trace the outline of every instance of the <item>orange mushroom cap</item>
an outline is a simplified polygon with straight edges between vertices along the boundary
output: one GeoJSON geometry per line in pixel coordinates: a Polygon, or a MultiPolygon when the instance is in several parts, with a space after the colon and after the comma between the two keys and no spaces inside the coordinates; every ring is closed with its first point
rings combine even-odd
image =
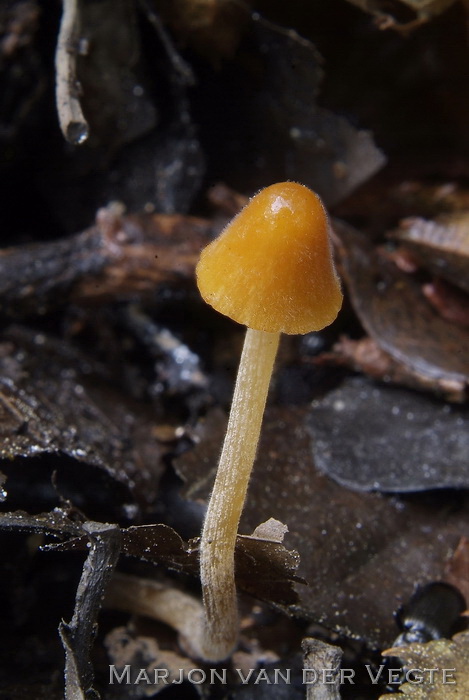
{"type": "Polygon", "coordinates": [[[293,182],[283,182],[268,187],[260,191],[225,228],[221,234],[202,251],[196,270],[198,287],[203,298],[218,311],[238,322],[256,330],[301,334],[322,329],[335,319],[342,304],[342,295],[332,256],[327,215],[319,197],[307,187],[293,182]]]}

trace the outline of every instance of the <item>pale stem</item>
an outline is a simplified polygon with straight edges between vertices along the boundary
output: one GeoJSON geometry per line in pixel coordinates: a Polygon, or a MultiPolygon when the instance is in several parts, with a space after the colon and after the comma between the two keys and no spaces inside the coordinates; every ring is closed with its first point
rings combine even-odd
{"type": "Polygon", "coordinates": [[[59,32],[55,59],[56,75],[56,101],[60,127],[65,138],[74,145],[83,143],[88,137],[88,124],[83,114],[79,98],[79,86],[76,74],[76,60],[79,26],[78,0],[63,0],[63,10],[59,32]]]}
{"type": "Polygon", "coordinates": [[[200,545],[200,564],[205,617],[202,648],[205,659],[216,661],[226,658],[236,645],[238,633],[238,618],[234,569],[234,553],[238,527],[259,439],[263,415],[280,334],[248,329],[240,362],[227,430],[214,485],[207,510],[200,545]]]}
{"type": "Polygon", "coordinates": [[[201,633],[203,617],[203,610],[200,600],[182,591],[159,582],[117,572],[113,577],[108,586],[104,603],[106,607],[122,610],[133,615],[143,615],[163,622],[169,625],[181,635],[184,647],[190,654],[196,657],[201,657],[201,633]]]}

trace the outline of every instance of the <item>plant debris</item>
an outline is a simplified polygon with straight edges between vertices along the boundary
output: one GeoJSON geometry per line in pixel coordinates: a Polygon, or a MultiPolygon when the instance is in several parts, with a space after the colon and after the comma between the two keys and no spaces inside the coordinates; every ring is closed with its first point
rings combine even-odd
{"type": "MultiPolygon", "coordinates": [[[[347,119],[317,105],[323,73],[321,58],[313,45],[295,32],[283,30],[255,15],[250,24],[249,44],[239,49],[242,56],[244,50],[251,53],[253,44],[261,47],[261,61],[255,73],[246,76],[252,101],[250,108],[255,110],[255,122],[258,126],[256,150],[269,168],[279,179],[296,179],[316,190],[328,207],[343,199],[385,164],[385,156],[375,145],[371,134],[363,130],[357,130],[347,119]],[[277,142],[276,154],[269,146],[272,142],[277,142]]],[[[252,163],[252,152],[248,155],[252,163]]]]}
{"type": "Polygon", "coordinates": [[[383,2],[383,0],[348,0],[348,1],[375,16],[377,24],[380,29],[385,29],[392,28],[396,30],[405,32],[415,29],[449,8],[456,0],[397,0],[397,5],[402,5],[396,9],[401,11],[403,6],[412,10],[414,15],[414,19],[403,22],[399,22],[394,15],[390,13],[388,7],[389,3],[383,2]]]}
{"type": "Polygon", "coordinates": [[[78,587],[73,618],[69,623],[62,622],[59,631],[66,654],[65,671],[65,696],[67,700],[81,697],[86,698],[99,697],[92,688],[93,671],[90,659],[90,653],[97,629],[97,618],[106,586],[111,577],[120,552],[120,532],[118,526],[87,522],[83,524],[83,529],[89,538],[90,550],[84,565],[82,576],[78,587]]]}
{"type": "Polygon", "coordinates": [[[57,469],[58,488],[65,494],[76,488],[76,481],[87,465],[89,483],[84,483],[80,494],[74,493],[74,504],[79,507],[102,509],[106,500],[105,489],[112,483],[116,500],[109,516],[125,518],[128,510],[144,508],[154,494],[164,466],[156,460],[160,449],[157,442],[148,431],[149,414],[142,411],[138,418],[129,402],[110,384],[109,376],[102,367],[77,351],[42,334],[11,327],[3,342],[1,391],[3,418],[2,425],[1,462],[8,477],[4,487],[8,491],[12,487],[11,499],[24,509],[31,501],[44,507],[57,504],[58,498],[51,487],[50,477],[57,469]],[[28,492],[22,491],[25,481],[29,481],[28,492]]]}
{"type": "MultiPolygon", "coordinates": [[[[459,700],[469,692],[469,678],[467,670],[469,658],[469,635],[466,631],[454,636],[452,640],[444,639],[429,642],[425,644],[412,644],[407,647],[391,648],[382,653],[384,657],[398,655],[408,669],[416,668],[437,669],[440,674],[445,674],[444,678],[440,678],[435,683],[435,672],[431,675],[428,671],[422,674],[423,678],[417,682],[410,676],[409,680],[399,686],[399,691],[403,696],[424,700],[459,700]]],[[[392,698],[393,694],[386,694],[379,698],[392,698]]]]}
{"type": "Polygon", "coordinates": [[[83,232],[60,241],[6,249],[0,252],[0,281],[1,307],[2,312],[16,317],[28,314],[44,314],[67,303],[96,304],[110,300],[130,298],[137,293],[141,296],[153,294],[157,286],[191,279],[200,248],[208,239],[211,230],[209,222],[191,217],[161,215],[124,216],[120,205],[111,205],[98,211],[95,225],[83,232]]]}
{"type": "MultiPolygon", "coordinates": [[[[467,628],[459,594],[468,597],[467,407],[469,378],[467,252],[468,175],[467,0],[317,0],[312,4],[263,0],[103,0],[98,3],[9,0],[0,6],[0,174],[2,237],[0,255],[0,598],[0,696],[14,700],[101,697],[108,699],[178,696],[178,700],[289,700],[329,691],[347,700],[375,700],[389,690],[381,650],[416,633],[423,616],[431,626],[418,592],[453,591],[431,608],[446,611],[457,627],[436,630],[447,635],[467,628]],[[322,333],[283,337],[235,553],[240,626],[238,648],[218,669],[227,679],[212,679],[188,632],[148,615],[146,600],[159,590],[163,601],[190,601],[200,611],[199,537],[226,424],[240,348],[240,329],[201,302],[193,274],[200,251],[259,189],[287,179],[314,187],[328,205],[345,304],[336,322],[322,333]],[[301,639],[309,649],[334,649],[357,682],[306,686],[301,639]],[[181,684],[148,683],[159,668],[181,684]],[[109,682],[112,664],[124,682],[109,682]],[[291,670],[287,684],[277,676],[291,670]]],[[[436,657],[426,644],[428,665],[454,663],[457,684],[401,684],[400,695],[467,696],[464,662],[468,639],[454,637],[436,657]]],[[[423,655],[406,661],[400,645],[398,662],[427,665],[423,655]]],[[[315,653],[305,664],[324,664],[315,653]]]]}
{"type": "Polygon", "coordinates": [[[422,266],[463,290],[469,293],[469,214],[466,210],[442,215],[433,221],[419,218],[408,218],[402,221],[399,228],[391,235],[402,244],[403,250],[408,252],[418,266],[422,266]]]}
{"type": "Polygon", "coordinates": [[[407,370],[438,392],[464,399],[469,379],[469,331],[441,317],[427,301],[419,283],[410,276],[400,270],[382,254],[374,248],[369,240],[349,227],[337,223],[334,228],[339,237],[338,248],[345,278],[353,306],[365,329],[380,347],[398,362],[405,365],[407,370]]]}

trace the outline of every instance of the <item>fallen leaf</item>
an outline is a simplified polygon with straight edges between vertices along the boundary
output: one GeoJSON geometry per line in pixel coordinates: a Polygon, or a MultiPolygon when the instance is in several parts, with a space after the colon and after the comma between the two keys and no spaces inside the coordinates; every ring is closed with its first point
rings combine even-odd
{"type": "Polygon", "coordinates": [[[468,292],[469,292],[469,215],[467,210],[463,210],[441,215],[433,220],[429,220],[416,217],[404,219],[400,224],[398,229],[391,233],[391,237],[401,243],[404,249],[409,252],[418,264],[438,276],[468,292]]]}
{"type": "Polygon", "coordinates": [[[317,106],[315,99],[319,92],[323,74],[320,57],[312,43],[291,31],[287,32],[259,19],[252,24],[252,30],[263,47],[262,82],[252,97],[257,119],[265,119],[265,128],[259,131],[259,147],[265,151],[265,157],[270,159],[272,151],[270,145],[274,140],[283,152],[284,164],[283,178],[299,180],[316,190],[328,207],[343,199],[380,169],[386,161],[384,154],[375,146],[371,132],[357,129],[343,117],[317,106]]]}
{"type": "Polygon", "coordinates": [[[152,413],[119,391],[108,372],[100,365],[64,342],[17,327],[10,327],[0,347],[0,410],[3,414],[0,448],[0,462],[7,479],[3,488],[7,491],[11,508],[29,510],[31,502],[34,511],[60,505],[55,486],[79,508],[100,513],[101,518],[133,520],[149,501],[153,502],[164,466],[158,459],[161,448],[150,432],[154,419],[152,413]],[[56,472],[54,489],[50,478],[56,472]]]}
{"type": "Polygon", "coordinates": [[[463,395],[469,382],[469,330],[456,325],[442,318],[427,301],[417,280],[400,270],[376,250],[369,239],[353,230],[350,226],[335,222],[334,229],[339,239],[337,248],[351,302],[365,330],[382,349],[420,378],[449,393],[463,395]]]}
{"type": "Polygon", "coordinates": [[[353,377],[345,380],[340,387],[332,391],[324,399],[314,401],[308,425],[313,438],[313,450],[315,466],[348,488],[359,490],[377,490],[387,492],[413,492],[438,488],[468,488],[467,457],[469,450],[469,414],[465,407],[458,408],[406,389],[375,384],[361,377],[353,377]]]}

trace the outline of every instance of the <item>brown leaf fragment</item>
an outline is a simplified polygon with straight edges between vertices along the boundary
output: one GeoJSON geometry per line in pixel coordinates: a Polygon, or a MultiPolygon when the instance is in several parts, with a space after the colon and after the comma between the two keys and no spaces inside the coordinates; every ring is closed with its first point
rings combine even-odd
{"type": "MultiPolygon", "coordinates": [[[[237,585],[243,590],[262,600],[266,600],[284,607],[298,602],[298,597],[293,587],[293,583],[304,583],[303,579],[296,574],[300,558],[297,552],[286,549],[279,539],[286,526],[276,520],[259,525],[261,536],[238,536],[236,555],[237,585]]],[[[199,571],[197,541],[186,544],[175,530],[163,524],[155,524],[120,528],[121,554],[144,561],[164,566],[168,569],[198,577],[199,571]]],[[[0,514],[0,529],[11,531],[39,532],[59,538],[64,541],[46,544],[42,549],[59,551],[76,550],[86,550],[87,541],[81,525],[69,519],[63,510],[57,509],[50,513],[31,515],[22,511],[0,514]]]]}
{"type": "Polygon", "coordinates": [[[307,583],[296,574],[300,563],[300,557],[297,551],[288,549],[282,544],[283,536],[288,528],[281,522],[272,518],[255,529],[252,536],[238,536],[236,546],[236,582],[241,589],[263,600],[283,606],[293,605],[299,602],[298,595],[292,583],[307,583]]]}
{"type": "Polygon", "coordinates": [[[469,331],[442,318],[428,302],[418,281],[400,270],[384,256],[374,249],[368,239],[344,224],[335,221],[334,227],[339,239],[337,248],[352,304],[364,328],[382,349],[420,378],[436,386],[446,386],[457,394],[464,392],[469,382],[469,331]]]}
{"type": "MultiPolygon", "coordinates": [[[[191,554],[190,550],[178,534],[171,528],[163,524],[152,524],[121,528],[121,548],[124,555],[155,564],[163,565],[170,569],[187,573],[197,574],[198,570],[197,562],[191,554]]],[[[0,514],[0,529],[40,532],[59,537],[66,537],[64,542],[48,544],[42,548],[58,551],[66,551],[72,549],[86,549],[86,539],[81,530],[81,525],[69,519],[64,511],[60,509],[56,509],[51,513],[32,515],[22,512],[0,514]]]]}
{"type": "Polygon", "coordinates": [[[289,161],[286,177],[300,179],[317,191],[329,207],[335,205],[350,194],[360,185],[382,168],[386,161],[384,154],[375,145],[370,131],[358,130],[346,119],[328,110],[315,108],[309,115],[303,109],[301,115],[293,113],[290,118],[297,116],[295,123],[290,126],[289,161]]]}
{"type": "Polygon", "coordinates": [[[317,106],[315,99],[319,91],[323,75],[322,60],[312,43],[293,31],[286,31],[258,17],[252,24],[252,31],[262,46],[263,67],[261,88],[255,92],[253,105],[259,114],[264,116],[265,124],[258,136],[260,142],[264,141],[265,157],[270,159],[272,155],[271,145],[274,138],[277,145],[277,152],[284,150],[285,171],[283,177],[298,180],[315,189],[328,206],[336,204],[383,167],[386,159],[382,151],[377,148],[370,132],[357,129],[343,117],[317,106]]]}
{"type": "Polygon", "coordinates": [[[121,208],[112,205],[97,212],[95,225],[83,232],[58,241],[8,248],[0,251],[0,308],[2,312],[16,317],[26,314],[42,314],[71,301],[78,303],[103,303],[109,300],[128,298],[135,295],[153,294],[159,284],[180,283],[193,278],[194,269],[200,250],[208,240],[211,227],[207,220],[175,215],[146,215],[124,216],[121,208]]]}
{"type": "Polygon", "coordinates": [[[400,183],[390,192],[394,210],[398,212],[399,217],[415,218],[416,212],[419,217],[432,220],[442,215],[467,211],[469,207],[469,191],[454,182],[442,182],[435,185],[415,180],[407,180],[400,183]]]}
{"type": "Polygon", "coordinates": [[[404,219],[397,230],[392,233],[391,237],[401,242],[403,249],[409,252],[417,263],[434,274],[469,293],[469,214],[467,210],[463,210],[441,215],[434,220],[429,220],[417,217],[404,219]]]}
{"type": "MultiPolygon", "coordinates": [[[[191,549],[172,528],[164,524],[151,524],[153,525],[132,526],[128,528],[121,528],[121,547],[123,555],[156,565],[161,565],[173,571],[182,572],[196,576],[198,575],[198,562],[191,549]]],[[[0,528],[41,532],[68,538],[64,541],[57,543],[50,543],[43,546],[44,550],[64,551],[73,550],[84,550],[86,546],[86,538],[82,535],[79,525],[75,524],[64,516],[56,519],[56,511],[61,515],[61,511],[57,508],[53,513],[36,516],[21,513],[10,513],[0,516],[0,528]]]]}
{"type": "MultiPolygon", "coordinates": [[[[323,75],[322,59],[312,42],[291,29],[287,29],[262,18],[258,13],[250,13],[245,9],[245,29],[233,64],[225,74],[228,85],[234,85],[229,97],[236,108],[231,114],[223,113],[224,130],[220,130],[220,119],[212,121],[214,134],[220,133],[219,149],[223,152],[226,147],[225,134],[240,144],[229,170],[222,169],[218,177],[227,179],[242,191],[253,192],[262,184],[274,180],[291,179],[300,181],[316,190],[328,206],[343,199],[384,165],[386,156],[375,144],[371,132],[356,127],[344,117],[329,110],[318,107],[316,100],[323,75]],[[233,69],[237,73],[236,82],[232,82],[233,69]]],[[[217,102],[221,96],[217,94],[213,97],[217,102]]]]}
{"type": "Polygon", "coordinates": [[[34,515],[21,511],[0,513],[0,529],[8,531],[16,531],[48,534],[57,537],[75,537],[79,538],[84,536],[80,523],[73,522],[62,509],[58,508],[49,513],[43,513],[34,515]]]}
{"type": "Polygon", "coordinates": [[[367,337],[356,340],[342,336],[329,353],[324,353],[314,360],[314,364],[320,365],[324,362],[345,366],[362,373],[374,379],[378,379],[387,383],[397,384],[416,389],[422,389],[426,391],[432,391],[443,396],[449,401],[462,404],[466,399],[466,390],[461,384],[434,379],[425,375],[421,375],[409,369],[407,365],[398,361],[382,349],[373,338],[367,337]]]}
{"type": "MultiPolygon", "coordinates": [[[[461,700],[469,695],[469,632],[463,632],[454,636],[452,640],[444,639],[429,642],[425,644],[412,644],[406,647],[398,647],[389,649],[382,653],[384,657],[397,656],[405,665],[408,670],[406,674],[406,681],[399,688],[400,693],[404,696],[422,700],[461,700]],[[411,669],[416,669],[414,679],[411,673],[411,669]]],[[[394,694],[385,694],[379,700],[393,698],[394,694]]]]}
{"type": "Polygon", "coordinates": [[[123,553],[132,557],[136,557],[141,560],[165,565],[170,569],[194,573],[198,573],[197,562],[193,561],[186,545],[178,534],[171,528],[163,524],[132,526],[122,531],[122,543],[123,553]]]}
{"type": "MultiPolygon", "coordinates": [[[[284,606],[298,602],[297,596],[292,583],[304,583],[303,579],[296,574],[300,558],[297,552],[288,550],[279,540],[280,532],[285,530],[285,525],[274,520],[266,529],[261,528],[261,538],[255,535],[249,536],[238,535],[235,554],[236,560],[236,582],[240,589],[260,599],[284,606]]],[[[122,530],[123,553],[149,562],[162,564],[168,568],[198,576],[199,569],[198,558],[198,540],[192,540],[187,546],[176,532],[167,526],[161,525],[132,526],[122,530]]]]}

